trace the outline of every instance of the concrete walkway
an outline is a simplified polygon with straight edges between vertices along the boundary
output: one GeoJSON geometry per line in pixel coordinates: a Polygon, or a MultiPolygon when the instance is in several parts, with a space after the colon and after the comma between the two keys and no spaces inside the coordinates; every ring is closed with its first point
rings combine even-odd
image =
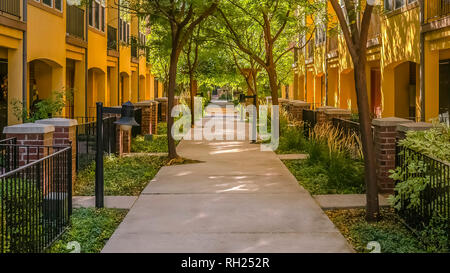
{"type": "MultiPolygon", "coordinates": [[[[178,154],[186,158],[199,160],[205,163],[164,167],[160,171],[138,199],[124,220],[103,249],[103,252],[187,252],[191,253],[206,252],[348,252],[352,251],[347,242],[324,213],[308,192],[298,185],[296,180],[273,152],[262,152],[259,145],[249,144],[249,141],[187,141],[183,140],[178,147],[178,154]]],[[[225,118],[227,123],[235,124],[239,122],[234,115],[226,116],[220,113],[219,119],[225,118]]],[[[219,135],[226,130],[216,130],[219,135]]]]}

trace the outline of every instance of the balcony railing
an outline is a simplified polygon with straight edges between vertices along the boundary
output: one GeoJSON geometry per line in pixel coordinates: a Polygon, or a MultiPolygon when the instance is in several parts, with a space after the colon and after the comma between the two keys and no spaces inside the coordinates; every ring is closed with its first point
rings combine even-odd
{"type": "Polygon", "coordinates": [[[430,22],[438,19],[445,16],[450,15],[450,1],[448,0],[426,0],[425,7],[426,12],[425,17],[425,22],[428,23],[430,22]]]}
{"type": "Polygon", "coordinates": [[[67,34],[71,36],[74,36],[78,38],[84,39],[84,20],[85,22],[84,15],[85,11],[82,9],[76,6],[72,5],[67,5],[67,34]]]}
{"type": "Polygon", "coordinates": [[[0,13],[4,13],[15,16],[19,18],[20,18],[20,12],[22,0],[1,0],[0,3],[0,13]]]}
{"type": "Polygon", "coordinates": [[[117,50],[117,29],[113,27],[108,25],[107,28],[107,48],[111,50],[117,50]]]}

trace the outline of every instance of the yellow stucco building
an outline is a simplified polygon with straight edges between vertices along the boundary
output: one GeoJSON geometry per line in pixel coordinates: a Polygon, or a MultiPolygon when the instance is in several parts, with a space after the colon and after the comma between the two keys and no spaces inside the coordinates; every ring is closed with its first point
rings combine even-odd
{"type": "MultiPolygon", "coordinates": [[[[384,0],[381,7],[374,12],[371,21],[367,46],[367,63],[366,70],[369,102],[373,117],[397,117],[429,121],[439,117],[443,120],[447,120],[450,109],[450,4],[440,0],[426,0],[422,3],[417,0],[384,0]],[[421,21],[421,10],[423,10],[423,20],[421,21]]],[[[328,12],[331,16],[328,25],[317,26],[315,34],[304,49],[296,53],[296,65],[293,71],[294,79],[287,92],[281,92],[284,98],[304,100],[309,102],[315,107],[326,105],[349,109],[356,113],[357,109],[353,66],[343,37],[339,32],[333,9],[328,2],[328,12]]]]}
{"type": "Polygon", "coordinates": [[[55,92],[63,92],[69,95],[62,114],[67,117],[95,116],[95,102],[101,101],[107,106],[117,106],[129,100],[133,102],[151,99],[162,95],[162,83],[158,82],[151,72],[151,66],[147,63],[146,52],[137,45],[145,42],[148,34],[145,24],[136,17],[118,9],[114,0],[93,0],[90,6],[79,6],[77,0],[0,0],[0,81],[1,85],[0,108],[0,126],[19,123],[12,113],[11,105],[15,101],[25,102],[29,109],[36,100],[48,98],[55,92]]]}

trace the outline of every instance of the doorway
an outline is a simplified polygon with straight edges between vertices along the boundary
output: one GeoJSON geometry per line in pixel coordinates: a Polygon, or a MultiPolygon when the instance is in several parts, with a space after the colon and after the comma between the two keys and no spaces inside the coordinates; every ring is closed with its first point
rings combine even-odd
{"type": "Polygon", "coordinates": [[[373,68],[375,69],[371,69],[371,83],[370,81],[371,87],[371,110],[374,117],[375,118],[381,118],[382,109],[381,102],[381,70],[378,68],[373,68]]]}
{"type": "Polygon", "coordinates": [[[450,107],[450,59],[440,61],[439,66],[439,116],[441,122],[449,123],[450,107]]]}

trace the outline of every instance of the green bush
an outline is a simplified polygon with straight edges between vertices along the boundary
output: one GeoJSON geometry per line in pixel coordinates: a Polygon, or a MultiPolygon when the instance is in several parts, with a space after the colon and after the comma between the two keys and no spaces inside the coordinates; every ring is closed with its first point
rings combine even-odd
{"type": "Polygon", "coordinates": [[[283,134],[280,136],[278,148],[276,152],[280,154],[296,153],[300,153],[306,150],[308,146],[308,142],[305,138],[303,130],[301,127],[294,126],[290,126],[283,129],[283,134]]]}
{"type": "MultiPolygon", "coordinates": [[[[42,220],[37,218],[31,218],[29,213],[23,212],[33,212],[33,214],[43,216],[42,203],[42,192],[36,186],[34,182],[20,179],[8,179],[0,181],[0,206],[1,216],[0,241],[3,245],[3,252],[8,253],[24,253],[35,252],[39,244],[40,235],[43,231],[42,220]],[[34,229],[34,237],[30,236],[30,229],[34,229]],[[6,235],[6,226],[10,232],[6,235]]],[[[0,244],[0,249],[2,248],[0,244]]]]}
{"type": "Polygon", "coordinates": [[[152,140],[147,140],[142,136],[137,136],[136,138],[132,139],[131,148],[131,152],[134,153],[167,153],[168,151],[168,145],[167,136],[165,135],[154,135],[152,140]]]}
{"type": "Polygon", "coordinates": [[[167,122],[159,122],[157,125],[157,135],[167,135],[167,122]]]}
{"type": "MultiPolygon", "coordinates": [[[[111,156],[105,157],[104,166],[104,179],[105,195],[116,196],[138,196],[163,165],[167,165],[168,159],[165,157],[140,155],[138,156],[119,157],[111,156]]],[[[89,167],[78,173],[74,189],[74,194],[81,196],[90,196],[94,194],[95,184],[95,161],[89,167]]]]}
{"type": "Polygon", "coordinates": [[[99,253],[111,236],[127,214],[127,210],[109,209],[104,209],[82,208],[80,209],[74,209],[70,221],[71,223],[69,229],[50,247],[49,252],[54,253],[67,253],[72,251],[71,249],[67,249],[69,242],[76,242],[80,244],[81,249],[81,253],[99,253]]]}

